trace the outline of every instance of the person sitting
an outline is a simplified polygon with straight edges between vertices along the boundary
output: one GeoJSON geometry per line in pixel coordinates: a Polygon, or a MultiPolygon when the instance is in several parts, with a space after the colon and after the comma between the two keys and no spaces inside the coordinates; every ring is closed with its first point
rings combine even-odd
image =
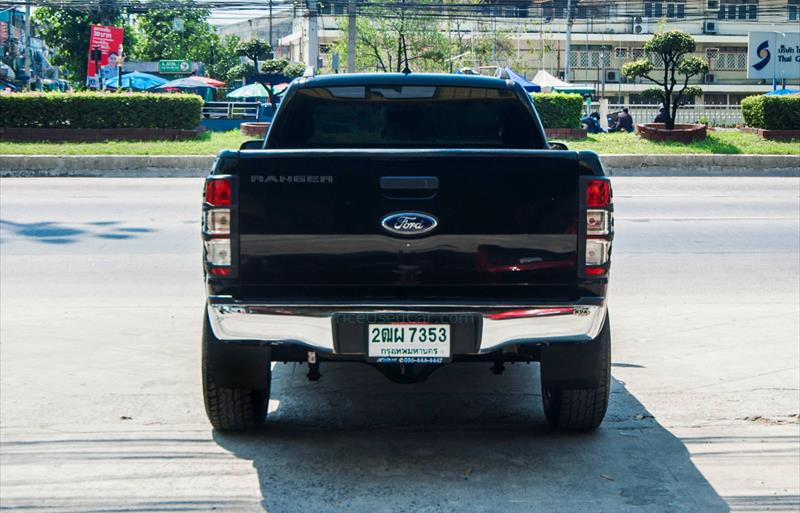
{"type": "Polygon", "coordinates": [[[587,133],[605,133],[599,123],[600,116],[596,111],[587,116],[581,119],[581,123],[586,126],[587,133]]]}
{"type": "Polygon", "coordinates": [[[666,110],[664,106],[662,105],[659,110],[658,114],[655,117],[653,122],[656,123],[666,123],[668,119],[668,115],[666,110]]]}
{"type": "Polygon", "coordinates": [[[611,132],[625,131],[626,132],[634,132],[633,121],[632,117],[630,115],[627,107],[624,107],[620,113],[618,114],[616,122],[608,131],[611,132]]]}

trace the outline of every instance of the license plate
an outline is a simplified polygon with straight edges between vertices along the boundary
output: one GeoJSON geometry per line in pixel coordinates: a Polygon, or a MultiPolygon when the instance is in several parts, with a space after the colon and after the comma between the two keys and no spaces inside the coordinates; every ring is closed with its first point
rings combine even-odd
{"type": "Polygon", "coordinates": [[[368,354],[370,358],[378,358],[386,361],[417,362],[435,362],[450,357],[450,324],[400,323],[368,324],[368,354]]]}

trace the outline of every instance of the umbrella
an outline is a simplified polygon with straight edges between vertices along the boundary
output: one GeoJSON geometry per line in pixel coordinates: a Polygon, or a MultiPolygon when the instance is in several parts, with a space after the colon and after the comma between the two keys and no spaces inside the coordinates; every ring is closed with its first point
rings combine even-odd
{"type": "Polygon", "coordinates": [[[162,84],[153,89],[160,90],[192,89],[211,89],[213,87],[202,81],[198,80],[194,77],[183,78],[170,81],[162,84]]]}
{"type": "Polygon", "coordinates": [[[232,98],[250,98],[254,97],[259,98],[267,98],[269,95],[265,87],[259,83],[246,85],[227,94],[227,97],[232,98]]]}
{"type": "MultiPolygon", "coordinates": [[[[155,75],[135,71],[121,76],[122,88],[130,88],[140,90],[144,90],[161,85],[168,81],[155,75]]],[[[118,80],[116,76],[105,82],[106,87],[116,89],[118,86],[118,80]]]]}
{"type": "Polygon", "coordinates": [[[281,83],[280,83],[273,86],[273,92],[276,94],[281,94],[288,88],[289,84],[285,82],[281,83]]]}
{"type": "Polygon", "coordinates": [[[778,89],[765,93],[765,95],[775,96],[790,95],[796,95],[800,94],[800,90],[791,88],[785,88],[781,89],[778,89]]]}
{"type": "Polygon", "coordinates": [[[225,85],[225,82],[208,77],[202,76],[191,76],[189,78],[203,82],[210,86],[215,87],[221,87],[225,85]]]}

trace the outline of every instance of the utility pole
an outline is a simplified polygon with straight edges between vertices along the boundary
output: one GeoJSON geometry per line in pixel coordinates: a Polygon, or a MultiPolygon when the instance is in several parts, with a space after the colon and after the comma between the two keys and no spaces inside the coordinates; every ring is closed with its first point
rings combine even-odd
{"type": "Polygon", "coordinates": [[[316,72],[318,69],[319,45],[318,36],[318,5],[317,0],[308,0],[308,26],[307,30],[308,38],[308,51],[306,57],[306,64],[312,68],[316,72]]]}
{"type": "Polygon", "coordinates": [[[606,67],[605,63],[606,55],[606,48],[604,44],[600,55],[601,59],[601,98],[605,98],[606,74],[606,67]]]}
{"type": "Polygon", "coordinates": [[[571,36],[573,20],[572,11],[572,0],[567,0],[567,24],[566,33],[565,52],[566,56],[565,63],[565,69],[564,80],[569,83],[570,80],[570,63],[571,41],[571,36]]]}
{"type": "Polygon", "coordinates": [[[357,29],[356,20],[356,0],[348,0],[348,46],[347,69],[347,73],[354,73],[356,70],[356,39],[357,35],[356,33],[357,29]]]}
{"type": "Polygon", "coordinates": [[[272,58],[274,58],[273,34],[273,9],[272,11],[273,4],[273,0],[269,0],[268,4],[269,6],[269,45],[273,50],[273,54],[272,58]]]}
{"type": "Polygon", "coordinates": [[[31,51],[31,43],[30,45],[31,33],[30,19],[31,15],[31,5],[29,0],[26,3],[25,26],[24,65],[26,80],[25,89],[29,89],[31,80],[31,61],[30,57],[31,51]]]}

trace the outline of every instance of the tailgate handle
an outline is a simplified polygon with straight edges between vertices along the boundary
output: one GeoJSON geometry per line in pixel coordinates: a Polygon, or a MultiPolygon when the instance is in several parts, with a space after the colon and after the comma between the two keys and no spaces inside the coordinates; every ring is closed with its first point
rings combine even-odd
{"type": "Polygon", "coordinates": [[[380,178],[380,185],[383,190],[399,190],[410,191],[414,190],[421,191],[433,191],[437,190],[439,185],[438,177],[426,176],[386,176],[380,178]]]}

